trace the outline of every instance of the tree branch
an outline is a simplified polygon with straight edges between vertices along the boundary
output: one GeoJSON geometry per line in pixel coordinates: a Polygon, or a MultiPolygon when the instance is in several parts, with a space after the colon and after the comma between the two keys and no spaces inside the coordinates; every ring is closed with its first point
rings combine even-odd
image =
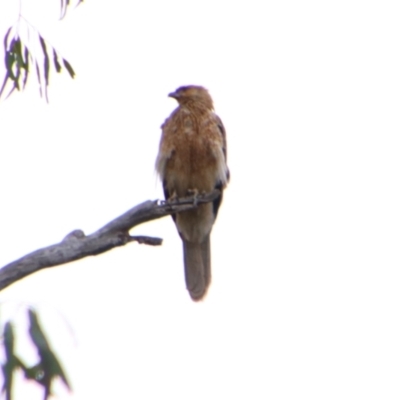
{"type": "Polygon", "coordinates": [[[42,269],[64,264],[89,256],[94,256],[134,241],[142,244],[155,245],[161,245],[163,239],[143,236],[130,236],[129,231],[137,225],[169,215],[196,208],[198,204],[210,202],[219,197],[221,191],[215,190],[209,193],[182,198],[166,202],[152,201],[148,200],[134,207],[90,235],[86,236],[82,230],[75,230],[69,234],[59,243],[32,252],[0,269],[0,290],[33,273],[42,269]]]}

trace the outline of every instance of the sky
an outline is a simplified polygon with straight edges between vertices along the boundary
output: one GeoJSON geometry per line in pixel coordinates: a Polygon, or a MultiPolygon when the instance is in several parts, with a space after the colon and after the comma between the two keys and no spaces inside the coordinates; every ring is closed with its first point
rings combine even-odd
{"type": "MultiPolygon", "coordinates": [[[[162,198],[162,189],[154,170],[162,123],[177,105],[167,94],[183,84],[199,84],[208,88],[227,131],[230,180],[212,235],[212,284],[204,302],[193,303],[185,290],[181,242],[170,217],[137,227],[131,233],[165,238],[160,248],[133,244],[100,255],[34,274],[0,292],[2,321],[9,317],[16,322],[21,358],[33,363],[36,356],[25,339],[25,308],[35,306],[55,349],[62,360],[74,390],[70,395],[58,384],[54,389],[59,399],[213,399],[232,398],[269,399],[398,399],[400,395],[400,254],[399,123],[400,91],[400,5],[395,1],[223,1],[219,0],[139,2],[88,0],[58,21],[58,2],[39,0],[21,2],[21,12],[77,71],[74,81],[65,73],[50,76],[49,104],[40,99],[34,75],[24,93],[15,93],[0,105],[0,184],[2,189],[0,213],[0,266],[35,250],[60,241],[75,228],[89,234],[135,205],[149,199],[162,198]]],[[[0,32],[5,32],[18,16],[18,2],[7,0],[0,11],[0,32]]],[[[20,385],[16,389],[16,400],[41,397],[37,387],[20,385]]]]}

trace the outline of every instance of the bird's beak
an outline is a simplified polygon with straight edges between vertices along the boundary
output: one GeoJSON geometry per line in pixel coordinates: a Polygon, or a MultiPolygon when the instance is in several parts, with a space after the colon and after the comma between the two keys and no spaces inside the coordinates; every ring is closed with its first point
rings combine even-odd
{"type": "Polygon", "coordinates": [[[179,98],[179,94],[176,92],[172,92],[168,94],[168,97],[175,98],[173,99],[177,99],[179,98]]]}

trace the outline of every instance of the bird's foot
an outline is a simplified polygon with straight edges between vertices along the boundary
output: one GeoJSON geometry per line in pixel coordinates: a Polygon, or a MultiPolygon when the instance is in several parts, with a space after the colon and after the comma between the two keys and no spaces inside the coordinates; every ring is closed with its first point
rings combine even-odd
{"type": "Polygon", "coordinates": [[[188,188],[187,193],[189,196],[193,196],[193,203],[196,207],[198,204],[198,202],[199,190],[195,188],[191,189],[189,189],[188,188]]]}
{"type": "Polygon", "coordinates": [[[167,202],[170,203],[176,202],[178,199],[178,197],[176,191],[173,191],[171,196],[168,198],[167,202]]]}

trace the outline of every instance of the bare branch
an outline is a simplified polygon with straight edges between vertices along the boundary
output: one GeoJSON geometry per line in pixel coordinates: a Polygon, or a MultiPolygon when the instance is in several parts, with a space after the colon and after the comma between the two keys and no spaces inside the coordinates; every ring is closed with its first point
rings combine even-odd
{"type": "Polygon", "coordinates": [[[196,208],[198,204],[210,202],[219,197],[221,191],[215,190],[210,193],[182,198],[167,202],[151,201],[146,201],[134,207],[87,237],[82,230],[75,230],[66,236],[62,242],[35,251],[7,265],[0,269],[0,290],[29,275],[42,269],[64,264],[89,256],[94,256],[134,241],[144,244],[153,245],[161,245],[163,239],[143,236],[130,236],[129,231],[137,225],[169,215],[196,208]]]}

